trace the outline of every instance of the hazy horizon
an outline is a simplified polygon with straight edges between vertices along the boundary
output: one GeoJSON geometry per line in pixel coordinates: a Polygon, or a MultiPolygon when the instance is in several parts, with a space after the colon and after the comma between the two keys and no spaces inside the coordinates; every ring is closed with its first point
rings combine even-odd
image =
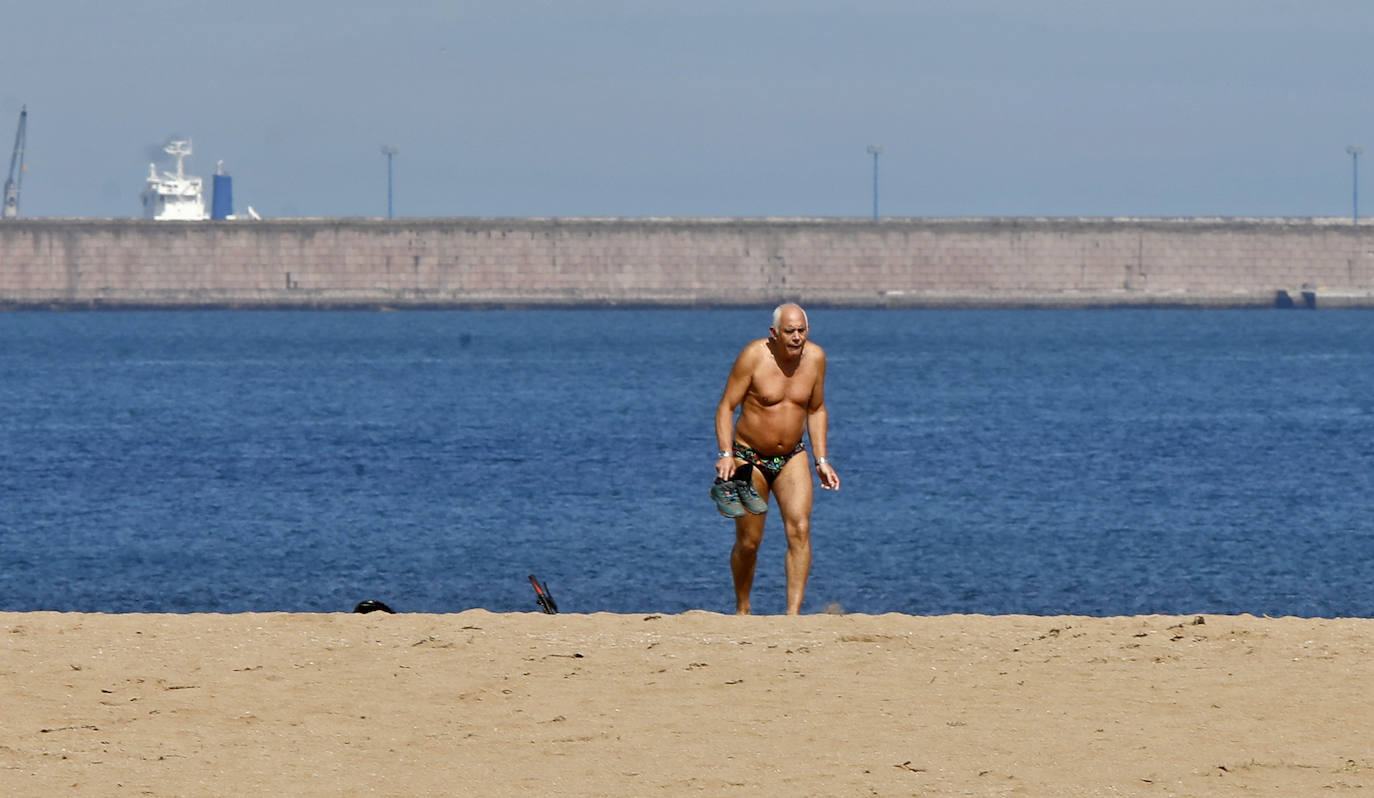
{"type": "Polygon", "coordinates": [[[161,144],[176,136],[195,142],[186,170],[208,182],[219,160],[234,178],[235,206],[273,216],[385,216],[387,145],[394,147],[394,209],[400,217],[868,217],[872,211],[872,145],[879,145],[879,213],[894,217],[1343,217],[1352,211],[1352,161],[1346,145],[1374,144],[1374,113],[1366,100],[1367,34],[1374,29],[1374,4],[1165,0],[1131,8],[1077,0],[1033,5],[1004,0],[945,3],[888,0],[635,3],[619,0],[370,4],[301,0],[285,8],[255,0],[220,6],[134,0],[118,5],[59,0],[8,7],[0,16],[9,35],[0,51],[0,151],[7,166],[20,106],[29,111],[21,216],[139,216],[138,194],[161,144]]]}

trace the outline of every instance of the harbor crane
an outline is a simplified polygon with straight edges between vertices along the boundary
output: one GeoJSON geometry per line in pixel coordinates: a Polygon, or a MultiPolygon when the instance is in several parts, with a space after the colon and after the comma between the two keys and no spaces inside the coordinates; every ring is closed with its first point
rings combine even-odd
{"type": "Polygon", "coordinates": [[[3,205],[3,218],[9,219],[18,217],[19,200],[24,170],[25,133],[27,112],[26,107],[22,105],[7,178],[4,184],[3,205]]]}

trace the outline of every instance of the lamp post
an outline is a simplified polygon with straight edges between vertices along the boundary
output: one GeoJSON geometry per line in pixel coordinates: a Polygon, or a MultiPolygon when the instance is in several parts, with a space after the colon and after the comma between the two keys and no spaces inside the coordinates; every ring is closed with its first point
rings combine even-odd
{"type": "Polygon", "coordinates": [[[1352,224],[1358,224],[1358,159],[1363,150],[1361,146],[1355,145],[1348,145],[1345,150],[1352,156],[1352,224]]]}
{"type": "Polygon", "coordinates": [[[395,148],[388,145],[382,145],[381,152],[386,156],[387,164],[387,219],[393,218],[393,175],[392,166],[393,156],[399,151],[395,148]]]}
{"type": "Polygon", "coordinates": [[[877,221],[879,215],[878,188],[878,157],[883,151],[883,147],[876,145],[868,145],[866,151],[872,156],[873,162],[873,208],[872,217],[874,221],[877,221]]]}

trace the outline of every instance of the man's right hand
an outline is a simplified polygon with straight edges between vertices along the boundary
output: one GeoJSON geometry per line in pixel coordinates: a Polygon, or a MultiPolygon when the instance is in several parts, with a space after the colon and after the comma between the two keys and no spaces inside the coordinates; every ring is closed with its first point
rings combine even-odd
{"type": "Polygon", "coordinates": [[[724,480],[728,480],[733,477],[738,467],[736,462],[732,456],[728,456],[719,458],[716,465],[717,472],[717,476],[724,480]]]}

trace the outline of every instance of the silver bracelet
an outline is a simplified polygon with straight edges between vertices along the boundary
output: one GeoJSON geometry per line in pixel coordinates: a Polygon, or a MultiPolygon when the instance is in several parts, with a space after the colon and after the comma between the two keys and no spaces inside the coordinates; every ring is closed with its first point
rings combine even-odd
{"type": "Polygon", "coordinates": [[[718,459],[729,457],[731,456],[731,453],[724,450],[719,450],[717,456],[718,459]]]}
{"type": "Polygon", "coordinates": [[[828,465],[829,461],[827,457],[818,457],[815,462],[816,466],[824,465],[828,465]]]}

